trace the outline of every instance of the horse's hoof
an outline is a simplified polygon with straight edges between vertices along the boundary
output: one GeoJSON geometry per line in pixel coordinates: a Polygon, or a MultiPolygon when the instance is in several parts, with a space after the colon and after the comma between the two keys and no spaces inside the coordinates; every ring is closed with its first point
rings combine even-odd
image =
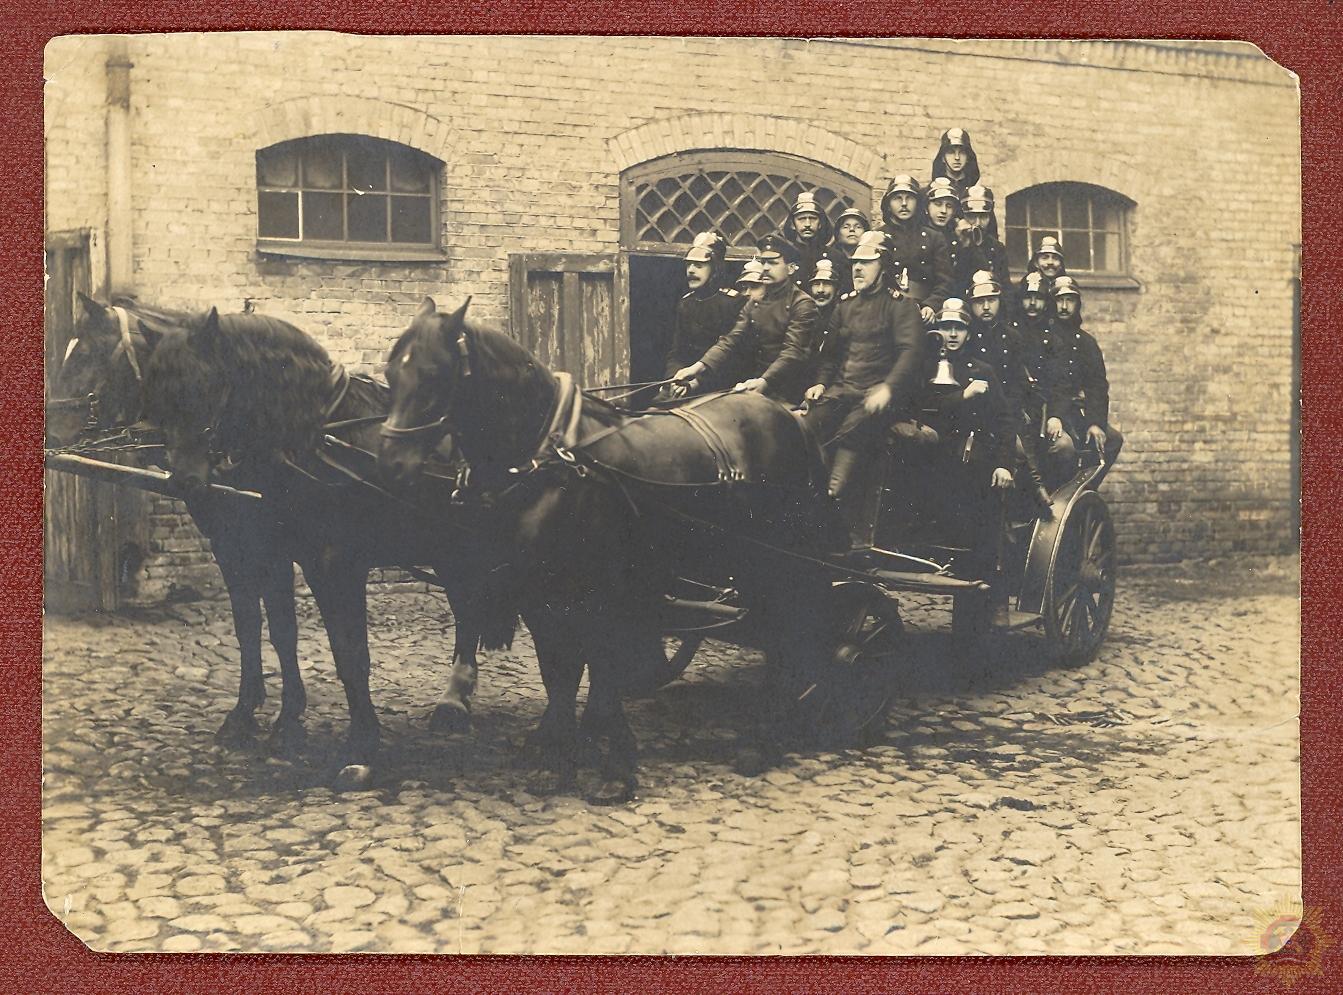
{"type": "Polygon", "coordinates": [[[597,806],[613,806],[626,804],[634,799],[637,789],[637,780],[632,774],[621,777],[608,776],[602,779],[595,788],[588,792],[585,797],[588,803],[597,806]]]}
{"type": "Polygon", "coordinates": [[[236,712],[230,712],[216,733],[214,738],[217,745],[230,750],[245,749],[252,746],[258,729],[255,719],[251,714],[240,715],[236,712]]]}
{"type": "Polygon", "coordinates": [[[439,704],[432,712],[430,718],[430,730],[437,734],[451,735],[469,732],[471,727],[471,721],[470,710],[463,703],[446,701],[439,704]]]}
{"type": "Polygon", "coordinates": [[[349,764],[342,768],[336,776],[333,788],[340,792],[368,790],[372,786],[373,774],[371,766],[360,764],[349,764]]]}
{"type": "Polygon", "coordinates": [[[293,757],[298,755],[306,744],[306,729],[300,721],[289,721],[283,722],[277,720],[272,729],[268,738],[268,749],[274,755],[280,757],[293,757]]]}

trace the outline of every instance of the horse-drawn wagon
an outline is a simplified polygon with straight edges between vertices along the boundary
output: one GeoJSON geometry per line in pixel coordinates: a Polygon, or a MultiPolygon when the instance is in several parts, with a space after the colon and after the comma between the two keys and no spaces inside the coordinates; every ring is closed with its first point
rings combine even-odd
{"type": "MultiPolygon", "coordinates": [[[[429,301],[389,357],[391,393],[370,391],[358,410],[349,409],[341,379],[300,331],[234,315],[228,333],[265,346],[241,374],[226,367],[244,361],[248,352],[228,346],[217,317],[163,320],[180,322],[175,350],[192,358],[191,376],[216,367],[229,381],[274,375],[276,350],[295,349],[313,382],[249,386],[247,396],[297,389],[307,400],[302,417],[319,426],[317,460],[345,493],[373,502],[356,519],[387,520],[377,531],[382,548],[353,543],[360,551],[342,576],[330,572],[333,543],[356,523],[341,511],[342,500],[296,499],[320,521],[294,523],[295,496],[325,486],[312,461],[292,459],[293,437],[286,437],[287,483],[268,475],[232,479],[219,498],[269,509],[252,513],[287,563],[304,555],[311,560],[314,592],[361,589],[368,565],[431,566],[446,587],[452,577],[460,631],[451,686],[457,704],[473,686],[481,590],[504,592],[532,630],[550,701],[536,736],[563,764],[572,764],[572,740],[606,741],[609,797],[626,797],[633,788],[634,747],[619,701],[675,678],[705,637],[766,649],[766,691],[760,709],[773,745],[783,715],[852,734],[879,721],[902,658],[899,596],[913,592],[951,596],[954,632],[965,641],[985,638],[995,628],[1041,632],[1049,653],[1065,663],[1090,659],[1104,638],[1114,601],[1114,530],[1098,488],[1106,469],[1096,457],[1053,493],[1048,515],[1008,500],[990,569],[952,523],[911,515],[909,486],[916,479],[895,455],[887,471],[877,543],[864,561],[847,557],[836,539],[843,531],[826,496],[817,452],[796,418],[774,401],[726,393],[638,415],[579,391],[564,374],[552,374],[505,336],[465,322],[465,309],[440,315],[429,301]],[[452,482],[424,462],[450,433],[463,460],[452,482]],[[573,720],[574,700],[585,665],[591,677],[588,704],[581,727],[573,720]],[[463,527],[463,507],[472,507],[471,527],[463,527]]],[[[135,330],[124,313],[103,309],[104,347],[79,388],[102,405],[57,398],[57,407],[84,410],[105,431],[114,385],[129,395],[151,389],[140,371],[152,352],[164,377],[169,366],[154,343],[170,332],[135,330]]],[[[349,616],[364,616],[363,597],[330,598],[320,606],[349,698],[352,720],[346,770],[359,774],[377,748],[377,723],[367,698],[367,639],[349,616]]],[[[177,465],[205,466],[230,447],[221,445],[223,430],[263,424],[236,418],[243,394],[228,388],[176,393],[176,403],[199,406],[183,423],[190,431],[167,430],[169,454],[177,465]]],[[[127,476],[82,454],[49,452],[49,465],[74,472],[127,476]]],[[[302,713],[301,682],[285,684],[290,724],[302,713]]],[[[171,490],[173,482],[153,471],[136,483],[171,490]]],[[[126,399],[124,420],[135,420],[145,399],[126,399]]],[[[256,653],[243,642],[245,691],[256,653]]],[[[248,720],[257,700],[242,700],[234,712],[248,720]]]]}

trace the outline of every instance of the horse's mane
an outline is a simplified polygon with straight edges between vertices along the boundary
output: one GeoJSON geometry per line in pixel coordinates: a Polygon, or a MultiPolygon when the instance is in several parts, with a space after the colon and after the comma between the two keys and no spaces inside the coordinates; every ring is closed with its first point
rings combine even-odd
{"type": "Polygon", "coordinates": [[[147,406],[152,420],[162,425],[175,419],[191,424],[215,425],[218,431],[217,444],[227,451],[298,454],[314,447],[319,439],[328,399],[332,364],[326,351],[312,338],[294,326],[273,317],[254,314],[220,315],[218,340],[203,342],[200,333],[167,337],[153,353],[146,385],[147,406]]]}

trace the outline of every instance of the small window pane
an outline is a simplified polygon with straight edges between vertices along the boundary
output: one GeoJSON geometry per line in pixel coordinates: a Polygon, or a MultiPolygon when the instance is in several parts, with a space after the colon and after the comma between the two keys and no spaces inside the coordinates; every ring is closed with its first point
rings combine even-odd
{"type": "Polygon", "coordinates": [[[327,190],[340,189],[342,181],[342,158],[339,150],[326,143],[305,148],[303,159],[304,187],[327,190]]]}
{"type": "Polygon", "coordinates": [[[395,150],[390,154],[391,188],[395,192],[416,193],[430,193],[431,167],[427,159],[409,152],[395,150]]]}
{"type": "Polygon", "coordinates": [[[1095,254],[1093,260],[1093,268],[1099,272],[1117,272],[1121,270],[1122,262],[1120,255],[1120,236],[1116,234],[1099,234],[1095,235],[1095,254]]]}
{"type": "Polygon", "coordinates": [[[426,197],[392,197],[392,241],[410,243],[432,243],[431,221],[432,215],[430,199],[426,197]]]}
{"type": "Polygon", "coordinates": [[[1071,194],[1061,197],[1062,225],[1065,229],[1073,229],[1088,230],[1090,223],[1087,197],[1083,194],[1071,194]]]}
{"type": "Polygon", "coordinates": [[[295,239],[299,238],[298,192],[268,192],[262,191],[258,198],[258,227],[259,237],[295,239]]]}
{"type": "Polygon", "coordinates": [[[350,149],[347,156],[347,178],[350,189],[369,191],[382,191],[386,189],[386,155],[379,149],[372,149],[365,146],[357,146],[350,149]]]}
{"type": "Polygon", "coordinates": [[[1008,198],[1006,206],[1006,223],[1009,228],[1024,228],[1026,221],[1026,201],[1024,197],[1016,196],[1008,198]]]}
{"type": "Polygon", "coordinates": [[[1090,238],[1085,234],[1076,234],[1070,240],[1063,243],[1065,255],[1065,265],[1067,269],[1075,271],[1089,271],[1093,268],[1092,264],[1090,238]]]}
{"type": "Polygon", "coordinates": [[[1009,266],[1015,269],[1024,270],[1028,264],[1029,252],[1027,245],[1027,236],[1025,228],[1008,228],[1006,245],[1008,254],[1009,266]]]}
{"type": "Polygon", "coordinates": [[[344,239],[342,209],[344,196],[338,193],[324,193],[305,191],[303,195],[303,239],[340,240],[344,239]]]}
{"type": "Polygon", "coordinates": [[[387,240],[387,197],[380,195],[370,195],[350,194],[347,198],[347,206],[349,231],[348,238],[352,241],[382,242],[387,240]]]}
{"type": "Polygon", "coordinates": [[[258,185],[262,187],[294,187],[297,183],[297,170],[298,160],[295,150],[291,147],[278,149],[270,149],[258,154],[258,185]]]}
{"type": "Polygon", "coordinates": [[[1093,222],[1097,230],[1117,233],[1120,229],[1120,211],[1116,205],[1097,200],[1093,202],[1093,222]]]}

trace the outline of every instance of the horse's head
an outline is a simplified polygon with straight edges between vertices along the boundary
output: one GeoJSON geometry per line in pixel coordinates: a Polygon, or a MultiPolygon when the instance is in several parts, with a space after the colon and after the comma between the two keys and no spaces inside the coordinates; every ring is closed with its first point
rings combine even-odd
{"type": "Polygon", "coordinates": [[[470,297],[455,312],[440,313],[432,299],[428,297],[391,350],[385,374],[392,393],[390,411],[382,429],[378,466],[389,481],[400,485],[412,480],[430,454],[451,430],[454,406],[471,374],[471,339],[464,319],[470,297]]]}
{"type": "Polygon", "coordinates": [[[144,416],[163,433],[168,463],[175,473],[186,479],[205,480],[218,457],[214,440],[230,394],[230,380],[221,370],[226,369],[228,342],[220,329],[218,310],[213,308],[205,316],[186,320],[181,331],[163,336],[151,356],[144,378],[144,416]]]}
{"type": "Polygon", "coordinates": [[[110,429],[131,424],[142,416],[142,372],[159,338],[159,334],[141,328],[139,322],[123,308],[107,307],[80,293],[80,310],[72,338],[52,384],[51,397],[46,404],[46,444],[52,446],[68,445],[85,431],[110,429]]]}

